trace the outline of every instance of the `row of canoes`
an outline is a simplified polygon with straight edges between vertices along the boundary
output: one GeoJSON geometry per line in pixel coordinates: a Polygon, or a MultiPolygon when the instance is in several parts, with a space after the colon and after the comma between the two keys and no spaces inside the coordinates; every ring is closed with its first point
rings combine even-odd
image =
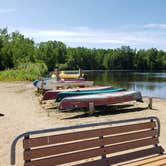
{"type": "Polygon", "coordinates": [[[140,92],[134,91],[126,91],[125,89],[121,88],[117,88],[110,86],[99,87],[93,86],[93,81],[86,81],[81,79],[63,80],[57,80],[53,78],[46,78],[39,81],[39,80],[34,81],[33,83],[38,89],[42,89],[44,93],[43,94],[43,100],[54,100],[58,105],[59,110],[63,110],[63,111],[67,110],[71,110],[84,107],[89,107],[90,102],[91,104],[92,102],[94,106],[103,105],[107,105],[114,104],[131,101],[137,101],[142,102],[142,97],[140,92]],[[66,89],[69,88],[71,89],[66,89]]]}
{"type": "Polygon", "coordinates": [[[131,101],[137,101],[142,102],[142,97],[140,92],[134,91],[126,91],[125,89],[121,88],[115,88],[110,86],[108,87],[98,87],[80,88],[55,90],[51,90],[47,91],[43,94],[43,100],[53,100],[58,103],[58,108],[63,111],[76,109],[78,108],[89,107],[89,104],[93,102],[94,106],[103,105],[107,105],[114,104],[131,101]]]}

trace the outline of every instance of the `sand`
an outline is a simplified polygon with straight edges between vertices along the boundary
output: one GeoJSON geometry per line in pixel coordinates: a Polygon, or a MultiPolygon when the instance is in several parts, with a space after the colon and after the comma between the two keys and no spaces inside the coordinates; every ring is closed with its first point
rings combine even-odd
{"type": "MultiPolygon", "coordinates": [[[[50,128],[54,127],[71,125],[76,124],[80,124],[92,122],[99,122],[107,120],[117,120],[131,118],[141,117],[155,115],[160,119],[161,123],[161,133],[160,142],[166,150],[166,108],[165,110],[166,103],[166,99],[153,99],[153,110],[147,109],[147,98],[144,99],[145,102],[142,104],[137,103],[133,106],[131,106],[131,102],[126,105],[117,106],[118,110],[115,110],[114,107],[108,108],[101,112],[96,112],[94,115],[90,116],[86,113],[82,111],[75,113],[72,112],[68,113],[63,113],[52,110],[48,115],[48,111],[44,110],[40,105],[37,96],[35,96],[35,88],[33,87],[31,82],[0,82],[0,144],[0,166],[10,166],[10,146],[13,139],[19,134],[26,131],[38,129],[50,128]]],[[[17,166],[22,166],[22,146],[20,141],[17,147],[17,166]]]]}

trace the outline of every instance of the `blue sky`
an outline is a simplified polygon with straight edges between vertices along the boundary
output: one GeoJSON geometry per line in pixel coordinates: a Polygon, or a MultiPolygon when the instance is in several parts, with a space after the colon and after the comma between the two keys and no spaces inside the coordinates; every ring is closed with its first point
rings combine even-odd
{"type": "Polygon", "coordinates": [[[25,36],[33,38],[37,42],[51,40],[58,40],[63,42],[72,47],[82,46],[92,48],[94,47],[99,48],[116,48],[126,44],[134,48],[149,48],[154,47],[166,50],[166,0],[6,0],[0,1],[0,28],[8,27],[9,32],[17,30],[24,34],[25,36]]]}

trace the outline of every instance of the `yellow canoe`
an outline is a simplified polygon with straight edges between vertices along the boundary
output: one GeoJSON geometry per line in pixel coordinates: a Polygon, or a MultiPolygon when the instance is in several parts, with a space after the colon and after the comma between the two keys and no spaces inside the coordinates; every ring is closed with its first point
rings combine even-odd
{"type": "Polygon", "coordinates": [[[60,78],[67,79],[77,79],[84,76],[82,73],[82,75],[78,74],[67,74],[63,72],[62,72],[59,74],[60,78]]]}

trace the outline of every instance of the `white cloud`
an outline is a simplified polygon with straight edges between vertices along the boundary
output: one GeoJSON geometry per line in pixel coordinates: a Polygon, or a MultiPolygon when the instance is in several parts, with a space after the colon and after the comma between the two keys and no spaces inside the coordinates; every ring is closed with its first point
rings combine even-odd
{"type": "Polygon", "coordinates": [[[29,29],[25,29],[19,30],[26,36],[30,36],[33,38],[38,40],[39,41],[55,40],[59,40],[65,42],[71,42],[75,43],[79,42],[88,43],[102,43],[102,44],[106,43],[110,43],[127,44],[128,42],[121,38],[119,40],[116,36],[120,34],[115,35],[114,33],[110,32],[104,32],[97,30],[93,30],[89,28],[78,28],[74,27],[73,29],[71,28],[64,30],[57,30],[59,29],[53,30],[45,30],[29,29]]]}
{"type": "Polygon", "coordinates": [[[38,35],[49,37],[53,36],[57,37],[72,36],[70,37],[75,36],[94,36],[94,34],[93,33],[83,32],[82,33],[78,32],[71,31],[69,30],[70,31],[64,30],[65,31],[61,30],[39,30],[38,33],[38,35]]]}
{"type": "Polygon", "coordinates": [[[47,30],[39,29],[31,29],[23,28],[17,29],[26,36],[29,37],[33,38],[36,42],[52,40],[58,40],[64,42],[69,46],[75,46],[102,47],[106,48],[118,47],[122,45],[130,45],[131,47],[138,48],[148,48],[155,47],[161,49],[166,49],[165,47],[166,43],[165,36],[166,38],[166,33],[159,29],[154,31],[148,30],[148,28],[157,27],[163,27],[163,29],[166,25],[164,24],[148,24],[144,25],[145,30],[132,27],[133,28],[129,30],[120,28],[118,31],[118,29],[114,30],[108,29],[94,29],[87,27],[71,27],[60,29],[50,29],[52,30],[46,29],[47,30]]]}
{"type": "Polygon", "coordinates": [[[147,24],[143,26],[145,27],[143,28],[155,28],[166,29],[166,24],[147,24]]]}
{"type": "Polygon", "coordinates": [[[16,9],[12,8],[8,8],[10,9],[0,9],[0,14],[10,14],[16,12],[16,9]]]}

